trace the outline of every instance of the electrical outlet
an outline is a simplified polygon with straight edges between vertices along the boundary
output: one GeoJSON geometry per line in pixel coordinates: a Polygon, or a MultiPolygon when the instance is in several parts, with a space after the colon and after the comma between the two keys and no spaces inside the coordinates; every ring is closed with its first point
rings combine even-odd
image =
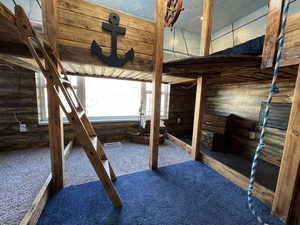
{"type": "Polygon", "coordinates": [[[28,131],[27,126],[28,125],[20,123],[20,127],[18,128],[20,128],[20,132],[27,132],[28,131]]]}
{"type": "Polygon", "coordinates": [[[181,118],[177,118],[177,124],[180,124],[181,122],[181,118]]]}

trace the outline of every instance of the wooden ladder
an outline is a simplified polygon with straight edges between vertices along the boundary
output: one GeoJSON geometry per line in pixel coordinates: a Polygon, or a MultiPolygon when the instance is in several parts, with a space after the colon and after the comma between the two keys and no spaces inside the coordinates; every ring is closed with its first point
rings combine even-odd
{"type": "Polygon", "coordinates": [[[89,120],[83,107],[72,86],[70,81],[64,71],[62,64],[49,43],[48,43],[34,31],[26,14],[21,6],[18,5],[15,7],[16,23],[22,39],[26,44],[46,79],[48,84],[48,88],[52,89],[59,101],[60,105],[74,129],[80,143],[83,147],[87,155],[97,174],[114,206],[117,207],[123,206],[121,200],[112,182],[116,180],[116,176],[108,160],[103,148],[102,144],[97,137],[96,133],[89,120]]]}

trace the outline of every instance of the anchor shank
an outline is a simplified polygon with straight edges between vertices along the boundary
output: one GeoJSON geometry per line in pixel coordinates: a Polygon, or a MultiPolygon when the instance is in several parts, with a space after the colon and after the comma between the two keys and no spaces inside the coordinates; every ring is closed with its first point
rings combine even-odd
{"type": "Polygon", "coordinates": [[[113,57],[117,57],[117,35],[118,35],[116,31],[114,30],[112,31],[111,40],[111,56],[113,57]]]}

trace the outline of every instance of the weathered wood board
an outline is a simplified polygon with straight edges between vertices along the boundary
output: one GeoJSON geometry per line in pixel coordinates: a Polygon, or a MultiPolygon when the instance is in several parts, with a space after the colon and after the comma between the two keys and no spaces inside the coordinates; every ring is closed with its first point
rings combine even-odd
{"type": "Polygon", "coordinates": [[[282,59],[281,64],[283,66],[291,65],[295,65],[300,63],[300,22],[299,24],[300,17],[300,13],[296,14],[288,17],[287,22],[285,33],[285,47],[283,51],[282,59]]]}
{"type": "Polygon", "coordinates": [[[126,63],[122,68],[132,70],[152,72],[153,68],[153,61],[155,38],[155,27],[153,22],[148,21],[116,11],[109,9],[81,0],[58,0],[58,7],[57,42],[59,47],[61,59],[65,61],[75,62],[84,64],[103,65],[103,63],[96,57],[91,55],[90,47],[93,40],[95,40],[103,50],[104,55],[109,55],[111,50],[111,33],[102,30],[102,22],[108,23],[108,16],[112,13],[117,13],[120,17],[120,26],[126,28],[126,35],[118,35],[118,53],[119,57],[124,56],[126,52],[133,48],[135,53],[135,59],[131,62],[126,63]]]}

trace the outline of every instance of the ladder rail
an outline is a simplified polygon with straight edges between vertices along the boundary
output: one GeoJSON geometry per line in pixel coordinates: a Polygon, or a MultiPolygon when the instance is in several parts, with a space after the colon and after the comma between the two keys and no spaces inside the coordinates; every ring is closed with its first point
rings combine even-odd
{"type": "Polygon", "coordinates": [[[122,206],[121,200],[112,182],[116,177],[114,172],[107,158],[101,143],[98,138],[94,129],[87,116],[85,111],[68,78],[64,71],[65,71],[61,62],[56,54],[50,44],[41,37],[39,37],[32,27],[30,22],[25,12],[21,6],[15,5],[16,24],[22,39],[27,46],[31,54],[37,63],[40,69],[47,80],[48,86],[55,94],[59,101],[59,103],[71,124],[72,124],[79,140],[96,172],[101,182],[114,206],[118,207],[122,206]],[[36,50],[34,43],[41,52],[44,62],[44,66],[42,60],[36,50]],[[67,110],[64,102],[60,94],[61,93],[64,97],[71,112],[67,110]],[[108,172],[105,167],[105,166],[108,162],[108,172]],[[63,76],[63,78],[58,70],[59,68],[63,76]],[[95,144],[93,140],[96,140],[95,144]],[[78,104],[76,105],[74,101],[78,104]]]}

